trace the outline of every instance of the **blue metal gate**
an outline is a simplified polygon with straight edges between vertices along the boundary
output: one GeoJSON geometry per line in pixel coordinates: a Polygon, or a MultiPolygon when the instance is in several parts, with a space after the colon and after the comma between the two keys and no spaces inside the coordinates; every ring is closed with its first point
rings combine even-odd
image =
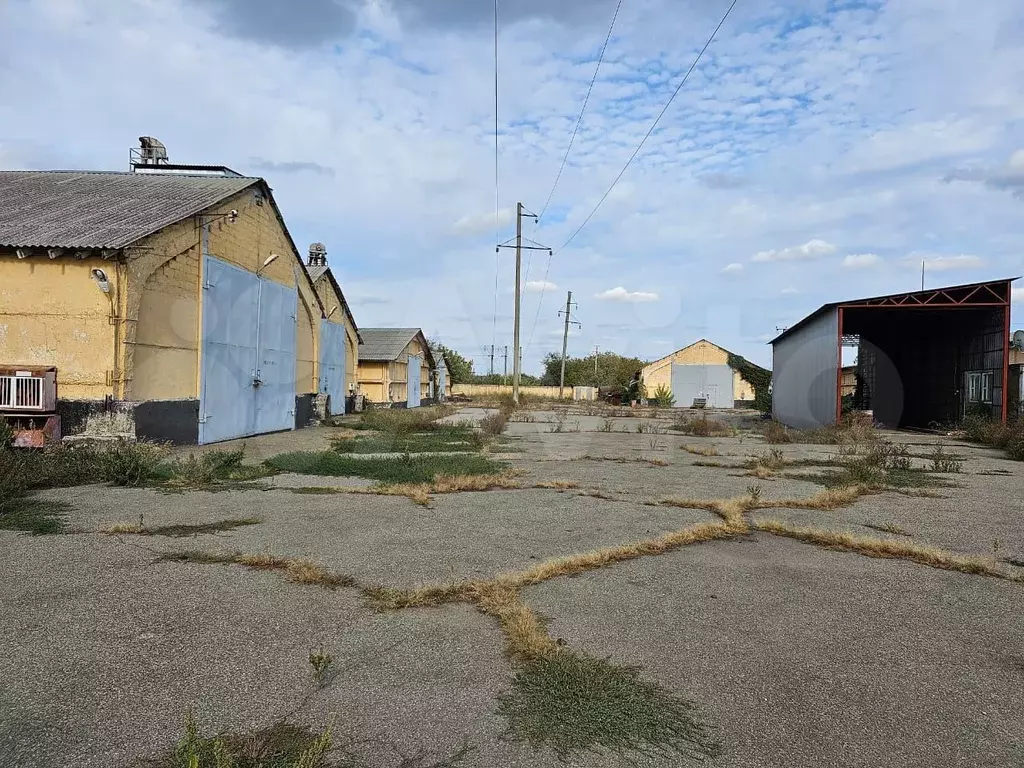
{"type": "Polygon", "coordinates": [[[735,404],[733,397],[733,370],[727,365],[671,364],[671,385],[676,407],[685,408],[691,407],[695,398],[706,398],[706,408],[733,408],[735,404]]]}
{"type": "Polygon", "coordinates": [[[204,272],[201,346],[199,443],[204,444],[270,431],[290,428],[294,425],[295,337],[296,292],[206,254],[204,258],[204,272]]]}
{"type": "Polygon", "coordinates": [[[407,381],[407,407],[419,407],[421,398],[421,357],[410,355],[408,358],[407,381]]]}
{"type": "Polygon", "coordinates": [[[345,386],[346,334],[344,325],[322,319],[320,339],[320,392],[330,395],[330,408],[332,414],[343,414],[345,410],[346,391],[345,386]]]}
{"type": "Polygon", "coordinates": [[[258,278],[260,282],[260,296],[258,338],[258,358],[254,433],[260,433],[293,429],[295,421],[296,369],[297,291],[293,288],[258,278]]]}

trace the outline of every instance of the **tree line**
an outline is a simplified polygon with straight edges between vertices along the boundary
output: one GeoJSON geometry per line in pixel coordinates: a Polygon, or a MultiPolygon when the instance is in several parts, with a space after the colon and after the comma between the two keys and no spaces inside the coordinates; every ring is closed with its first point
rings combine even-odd
{"type": "MultiPolygon", "coordinates": [[[[622,356],[613,352],[603,352],[583,357],[566,357],[565,382],[566,387],[579,386],[592,386],[606,388],[626,388],[636,373],[648,363],[640,358],[622,356]]],[[[473,360],[437,341],[432,341],[431,346],[434,356],[444,356],[452,384],[494,384],[511,383],[511,374],[507,378],[500,374],[479,375],[473,374],[473,360]]],[[[543,370],[541,377],[521,373],[521,384],[528,386],[558,386],[561,366],[561,355],[551,352],[542,360],[543,370]]]]}

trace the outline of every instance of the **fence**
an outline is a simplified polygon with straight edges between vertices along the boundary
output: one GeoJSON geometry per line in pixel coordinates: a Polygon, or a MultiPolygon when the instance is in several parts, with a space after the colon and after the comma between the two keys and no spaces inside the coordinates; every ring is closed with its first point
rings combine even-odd
{"type": "MultiPolygon", "coordinates": [[[[450,392],[454,395],[462,395],[472,397],[490,397],[511,396],[513,389],[511,385],[469,384],[452,384],[450,392]]],[[[520,394],[530,397],[557,399],[559,395],[559,388],[555,386],[520,386],[520,394]]],[[[597,390],[593,387],[565,387],[563,399],[568,400],[596,400],[597,390]]]]}

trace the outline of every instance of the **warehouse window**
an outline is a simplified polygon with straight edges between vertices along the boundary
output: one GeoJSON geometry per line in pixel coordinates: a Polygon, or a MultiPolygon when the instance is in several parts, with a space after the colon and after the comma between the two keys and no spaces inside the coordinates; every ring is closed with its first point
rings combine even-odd
{"type": "Polygon", "coordinates": [[[974,403],[979,403],[992,404],[992,396],[993,374],[990,370],[986,372],[968,372],[968,401],[974,403]]]}

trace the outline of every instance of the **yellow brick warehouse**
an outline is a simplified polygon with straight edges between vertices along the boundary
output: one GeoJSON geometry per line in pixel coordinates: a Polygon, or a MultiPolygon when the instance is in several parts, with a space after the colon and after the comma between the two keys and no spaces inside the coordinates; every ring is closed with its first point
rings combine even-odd
{"type": "MultiPolygon", "coordinates": [[[[295,416],[318,392],[320,322],[325,310],[264,181],[232,175],[214,179],[185,176],[161,179],[158,174],[104,174],[43,172],[1,172],[0,194],[27,201],[22,214],[0,219],[0,362],[15,365],[55,365],[58,369],[58,394],[63,402],[80,401],[110,409],[109,401],[149,403],[147,419],[160,410],[152,404],[165,403],[166,420],[198,420],[203,367],[201,329],[214,319],[203,317],[204,252],[247,273],[296,291],[294,357],[295,416]],[[93,270],[103,271],[109,292],[101,291],[93,270]],[[109,220],[119,205],[123,211],[119,219],[109,220]],[[100,209],[108,219],[95,216],[100,209]]],[[[168,435],[152,434],[151,423],[139,435],[184,441],[180,428],[168,435]]],[[[357,355],[354,345],[338,355],[357,355]]],[[[354,327],[354,322],[349,315],[342,321],[354,327]]]]}

